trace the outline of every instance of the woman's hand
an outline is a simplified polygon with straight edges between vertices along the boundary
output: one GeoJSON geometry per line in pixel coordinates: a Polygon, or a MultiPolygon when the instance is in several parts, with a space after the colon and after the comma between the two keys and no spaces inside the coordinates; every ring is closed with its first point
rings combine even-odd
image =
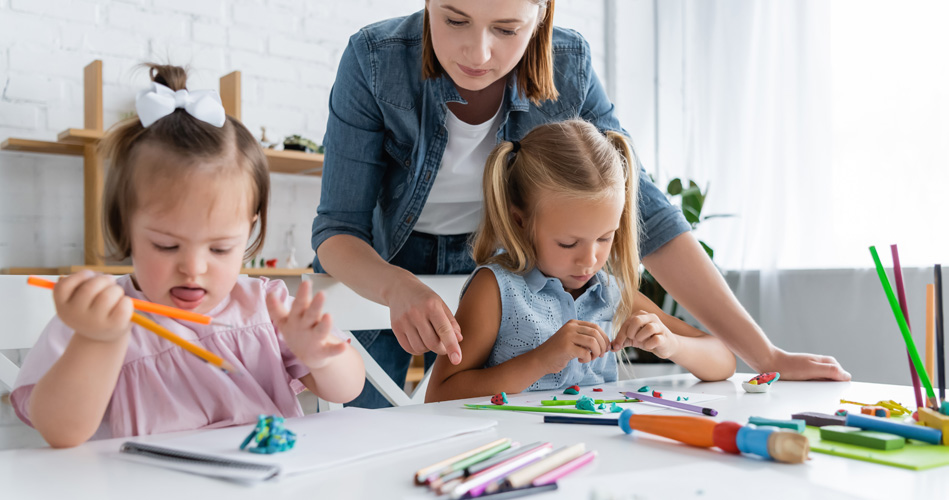
{"type": "Polygon", "coordinates": [[[289,310],[273,292],[267,296],[267,304],[271,319],[292,352],[313,371],[324,367],[348,349],[349,345],[332,334],[332,320],[329,314],[322,314],[324,296],[321,291],[311,298],[311,283],[303,280],[298,290],[292,305],[289,310]]]}
{"type": "Polygon", "coordinates": [[[673,334],[657,315],[643,311],[639,311],[626,320],[611,343],[610,350],[616,351],[630,346],[651,352],[663,359],[667,359],[673,356],[678,352],[680,345],[680,340],[677,335],[673,334]]]}
{"type": "Polygon", "coordinates": [[[415,356],[430,351],[440,355],[446,355],[451,363],[456,365],[461,362],[462,356],[459,343],[462,339],[460,328],[449,308],[439,296],[427,286],[416,279],[407,282],[389,301],[391,327],[402,348],[415,356]]]}
{"type": "Polygon", "coordinates": [[[114,277],[85,270],[73,275],[60,279],[53,289],[53,293],[57,314],[62,321],[79,335],[90,340],[102,342],[110,342],[121,338],[129,332],[133,310],[132,301],[115,281],[114,277]]]}
{"type": "Polygon", "coordinates": [[[762,373],[766,371],[775,371],[780,372],[782,380],[820,380],[847,381],[851,380],[851,374],[843,369],[835,357],[805,353],[790,353],[777,348],[770,361],[761,364],[761,368],[767,368],[762,373]]]}
{"type": "Polygon", "coordinates": [[[532,351],[532,355],[543,365],[546,373],[556,373],[562,371],[572,359],[576,359],[581,363],[587,363],[609,352],[610,341],[608,337],[599,326],[594,323],[576,320],[570,320],[545,342],[532,351]]]}

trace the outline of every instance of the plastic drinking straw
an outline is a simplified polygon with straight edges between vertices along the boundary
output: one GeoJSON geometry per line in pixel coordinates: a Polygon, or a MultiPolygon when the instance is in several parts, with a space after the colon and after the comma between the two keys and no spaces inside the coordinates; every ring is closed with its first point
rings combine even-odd
{"type": "Polygon", "coordinates": [[[534,479],[531,484],[535,486],[541,486],[547,484],[554,483],[563,477],[569,474],[591,462],[596,456],[597,452],[592,450],[569,462],[553,470],[534,479]]]}
{"type": "Polygon", "coordinates": [[[921,379],[925,387],[931,405],[939,406],[930,379],[926,375],[910,332],[896,298],[887,278],[885,271],[876,250],[875,246],[870,246],[869,249],[873,259],[880,281],[897,322],[909,353],[916,369],[917,373],[921,375],[921,379]]]}
{"type": "MultiPolygon", "coordinates": [[[[904,291],[902,275],[897,245],[892,243],[891,250],[894,266],[894,280],[899,301],[908,328],[912,331],[910,323],[908,308],[904,291]]],[[[924,404],[918,375],[910,357],[907,351],[907,358],[916,401],[916,408],[922,407],[924,404]]]]}
{"type": "Polygon", "coordinates": [[[943,318],[942,281],[941,265],[936,263],[934,273],[934,282],[935,320],[936,336],[935,349],[937,361],[937,371],[939,383],[939,392],[936,411],[939,411],[939,402],[945,399],[946,384],[945,375],[945,364],[944,355],[945,345],[944,341],[943,318]]]}
{"type": "Polygon", "coordinates": [[[715,416],[718,414],[717,410],[681,402],[673,401],[651,396],[636,392],[624,392],[623,394],[629,398],[638,399],[643,401],[671,407],[703,414],[710,416],[715,416]]]}
{"type": "Polygon", "coordinates": [[[926,337],[925,368],[930,379],[934,378],[935,353],[934,336],[935,321],[934,314],[935,316],[934,306],[935,302],[934,293],[934,284],[927,284],[926,291],[927,302],[926,315],[926,337]]]}

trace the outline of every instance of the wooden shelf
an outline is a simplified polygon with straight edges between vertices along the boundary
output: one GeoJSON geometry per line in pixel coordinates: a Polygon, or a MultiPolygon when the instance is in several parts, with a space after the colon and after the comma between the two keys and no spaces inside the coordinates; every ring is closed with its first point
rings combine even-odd
{"type": "MultiPolygon", "coordinates": [[[[106,134],[103,123],[102,72],[102,61],[96,60],[84,68],[83,82],[84,94],[84,128],[70,128],[58,134],[56,142],[27,139],[9,138],[0,143],[0,150],[46,154],[83,156],[84,229],[85,266],[70,266],[70,269],[91,268],[114,274],[125,274],[129,271],[120,267],[104,266],[100,255],[104,255],[104,241],[99,224],[101,217],[101,201],[105,171],[103,159],[98,152],[97,144],[106,134]]],[[[264,149],[271,172],[301,175],[322,175],[323,154],[264,149]]],[[[239,71],[235,71],[220,78],[220,95],[226,113],[239,120],[241,116],[241,75],[239,71]]],[[[309,271],[303,269],[245,268],[243,273],[260,276],[295,276],[309,271]]],[[[58,268],[42,268],[52,274],[60,274],[76,271],[63,271],[58,268]]],[[[29,274],[43,274],[38,271],[29,274]]]]}
{"type": "Polygon", "coordinates": [[[36,140],[13,138],[9,138],[0,143],[0,150],[5,150],[10,151],[49,154],[58,154],[76,156],[82,156],[84,153],[84,147],[79,144],[71,144],[36,140]]]}
{"type": "MultiPolygon", "coordinates": [[[[75,273],[86,269],[107,274],[121,275],[133,273],[133,266],[109,265],[93,266],[81,265],[59,267],[13,267],[0,270],[0,274],[15,275],[66,275],[75,273]]],[[[314,272],[309,268],[242,268],[240,273],[250,276],[281,277],[291,277],[298,276],[314,272]]]]}

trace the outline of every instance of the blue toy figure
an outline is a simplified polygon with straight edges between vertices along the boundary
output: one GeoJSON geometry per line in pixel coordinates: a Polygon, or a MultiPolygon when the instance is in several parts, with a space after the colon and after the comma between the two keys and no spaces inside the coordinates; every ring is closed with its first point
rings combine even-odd
{"type": "Polygon", "coordinates": [[[292,449],[296,440],[296,434],[284,428],[284,418],[276,415],[259,415],[258,422],[256,426],[242,443],[239,449],[244,450],[253,440],[257,445],[247,450],[253,453],[270,454],[286,451],[292,449]]]}

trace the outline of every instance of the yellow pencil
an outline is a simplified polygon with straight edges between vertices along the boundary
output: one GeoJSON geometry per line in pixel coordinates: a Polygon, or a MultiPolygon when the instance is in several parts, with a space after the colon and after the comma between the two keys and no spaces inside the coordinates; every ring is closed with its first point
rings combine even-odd
{"type": "Polygon", "coordinates": [[[183,339],[152,320],[138,313],[133,312],[131,321],[145,328],[159,336],[173,343],[214,366],[226,372],[236,373],[235,367],[219,356],[203,348],[189,342],[183,339]]]}

